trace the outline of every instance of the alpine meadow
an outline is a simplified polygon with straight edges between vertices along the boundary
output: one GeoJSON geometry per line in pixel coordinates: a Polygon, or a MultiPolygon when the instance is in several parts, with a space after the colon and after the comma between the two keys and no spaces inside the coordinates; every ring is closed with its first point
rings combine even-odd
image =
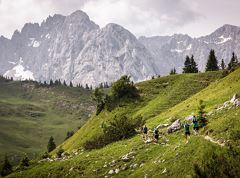
{"type": "Polygon", "coordinates": [[[34,0],[14,1],[1,0],[0,5],[0,66],[0,177],[17,178],[76,178],[80,177],[89,178],[228,178],[240,178],[240,59],[240,25],[237,19],[240,15],[236,8],[240,3],[236,0],[229,2],[214,0],[217,9],[223,9],[222,14],[210,8],[213,2],[202,1],[202,2],[179,0],[168,1],[162,0],[142,0],[138,1],[116,0],[100,0],[38,1],[34,0]]]}

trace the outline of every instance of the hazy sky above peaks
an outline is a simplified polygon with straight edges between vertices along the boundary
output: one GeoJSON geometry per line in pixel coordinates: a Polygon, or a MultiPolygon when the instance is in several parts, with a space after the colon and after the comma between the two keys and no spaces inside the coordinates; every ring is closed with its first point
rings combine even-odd
{"type": "Polygon", "coordinates": [[[20,30],[26,22],[36,22],[40,23],[50,15],[59,14],[68,15],[77,10],[82,10],[86,12],[93,21],[102,27],[109,23],[116,23],[126,28],[137,36],[170,35],[177,33],[185,33],[195,37],[206,35],[212,32],[217,28],[225,24],[230,24],[240,26],[240,0],[0,0],[0,34],[10,38],[16,29],[20,30]]]}

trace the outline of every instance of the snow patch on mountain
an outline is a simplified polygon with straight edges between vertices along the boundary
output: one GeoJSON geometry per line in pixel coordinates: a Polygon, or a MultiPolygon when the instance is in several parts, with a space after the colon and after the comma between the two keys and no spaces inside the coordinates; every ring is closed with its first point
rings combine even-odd
{"type": "Polygon", "coordinates": [[[44,36],[48,39],[52,38],[51,37],[51,35],[49,33],[44,36]]]}
{"type": "Polygon", "coordinates": [[[230,36],[225,38],[223,35],[218,38],[221,39],[221,41],[216,43],[217,44],[222,44],[230,40],[232,40],[232,38],[230,36]]]}
{"type": "Polygon", "coordinates": [[[16,62],[8,61],[8,63],[15,65],[16,65],[16,62]]]}
{"type": "Polygon", "coordinates": [[[192,44],[189,44],[186,49],[187,50],[191,50],[192,48],[192,44]]]}
{"type": "Polygon", "coordinates": [[[183,53],[183,50],[177,49],[171,49],[171,52],[182,53],[183,53]]]}
{"type": "Polygon", "coordinates": [[[18,64],[18,65],[14,67],[10,70],[9,70],[3,75],[6,77],[13,77],[13,79],[18,80],[27,80],[32,79],[30,80],[35,80],[33,74],[34,73],[29,70],[25,70],[25,68],[20,64],[18,64]]]}
{"type": "Polygon", "coordinates": [[[30,42],[31,41],[28,45],[29,47],[33,46],[32,47],[36,48],[40,46],[41,42],[35,40],[35,38],[30,38],[30,42]]]}

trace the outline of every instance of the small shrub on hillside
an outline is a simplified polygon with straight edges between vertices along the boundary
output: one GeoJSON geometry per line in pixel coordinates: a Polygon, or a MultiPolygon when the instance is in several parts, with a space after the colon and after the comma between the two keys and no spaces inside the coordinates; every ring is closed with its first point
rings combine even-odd
{"type": "Polygon", "coordinates": [[[22,160],[21,159],[19,166],[21,167],[19,168],[24,168],[29,167],[29,159],[27,155],[26,154],[22,160]]]}
{"type": "Polygon", "coordinates": [[[58,158],[61,158],[62,157],[62,153],[64,153],[64,149],[60,147],[57,151],[56,154],[58,158]]]}
{"type": "Polygon", "coordinates": [[[127,116],[123,116],[121,117],[115,117],[112,121],[107,124],[103,124],[102,127],[103,130],[103,134],[96,137],[92,139],[87,141],[84,146],[85,149],[95,149],[103,147],[106,145],[111,143],[117,141],[129,138],[133,136],[137,133],[136,130],[137,129],[142,126],[144,125],[144,120],[140,117],[136,119],[133,120],[126,117],[127,116]]]}
{"type": "Polygon", "coordinates": [[[74,135],[74,131],[69,131],[68,130],[67,135],[65,139],[66,140],[74,135]]]}
{"type": "Polygon", "coordinates": [[[7,155],[5,155],[4,161],[0,168],[0,175],[4,177],[5,176],[9,175],[12,171],[12,166],[9,161],[7,155]]]}
{"type": "Polygon", "coordinates": [[[44,152],[41,156],[42,159],[45,159],[49,157],[49,156],[48,152],[44,152]]]}

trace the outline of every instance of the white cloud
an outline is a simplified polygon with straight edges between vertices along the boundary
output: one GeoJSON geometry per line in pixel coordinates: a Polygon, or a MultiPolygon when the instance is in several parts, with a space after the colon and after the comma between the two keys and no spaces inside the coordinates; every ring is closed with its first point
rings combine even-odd
{"type": "Polygon", "coordinates": [[[224,1],[226,0],[203,0],[199,1],[179,0],[0,0],[0,34],[10,37],[15,29],[21,29],[26,22],[42,22],[48,15],[52,15],[56,13],[67,15],[78,9],[83,9],[90,17],[94,21],[101,26],[103,26],[110,22],[120,24],[138,36],[143,35],[149,36],[152,35],[160,35],[176,33],[187,33],[196,36],[207,34],[223,24],[228,23],[235,25],[240,25],[238,18],[240,14],[238,8],[240,4],[238,0],[224,1]]]}
{"type": "Polygon", "coordinates": [[[94,1],[89,1],[83,6],[83,10],[87,12],[93,20],[97,22],[101,26],[103,26],[110,22],[118,23],[118,24],[122,25],[137,35],[153,35],[166,33],[172,30],[177,27],[182,26],[195,20],[200,16],[193,11],[190,5],[180,0],[173,0],[169,1],[163,0],[130,0],[96,0],[94,1]]]}

